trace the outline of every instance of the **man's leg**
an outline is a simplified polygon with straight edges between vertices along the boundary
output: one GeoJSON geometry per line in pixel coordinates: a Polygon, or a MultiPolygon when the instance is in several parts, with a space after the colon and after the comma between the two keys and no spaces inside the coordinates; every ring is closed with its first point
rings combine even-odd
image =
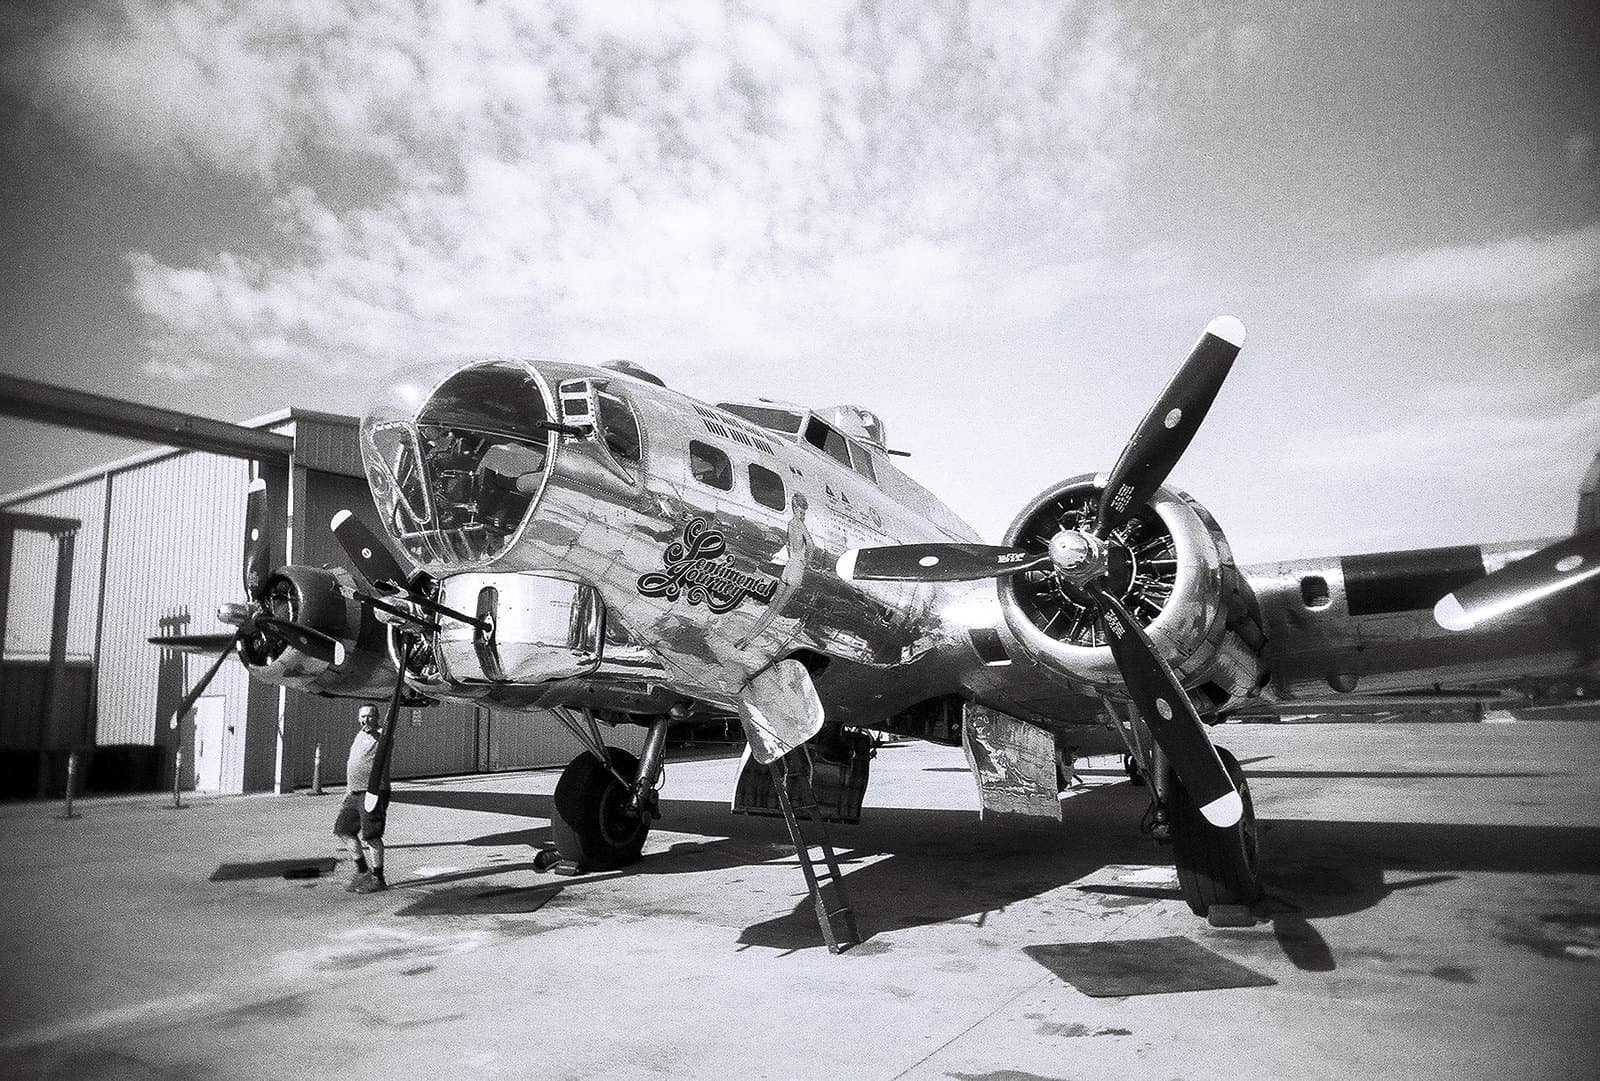
{"type": "Polygon", "coordinates": [[[362,802],[360,810],[361,841],[365,848],[371,871],[367,881],[355,887],[357,892],[375,892],[386,889],[383,865],[383,835],[386,823],[388,797],[386,793],[378,799],[377,807],[369,813],[362,802]]]}
{"type": "Polygon", "coordinates": [[[355,873],[347,889],[354,890],[364,876],[369,873],[369,866],[359,839],[361,802],[364,797],[364,792],[354,791],[347,794],[336,819],[333,831],[354,859],[355,873]]]}
{"type": "Polygon", "coordinates": [[[367,852],[367,857],[373,876],[380,882],[384,882],[383,859],[383,845],[381,836],[368,839],[363,842],[367,852]]]}

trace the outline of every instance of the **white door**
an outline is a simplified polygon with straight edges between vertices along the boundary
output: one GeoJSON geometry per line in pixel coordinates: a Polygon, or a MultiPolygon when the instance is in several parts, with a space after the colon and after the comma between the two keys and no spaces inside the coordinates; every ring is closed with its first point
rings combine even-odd
{"type": "Polygon", "coordinates": [[[194,750],[195,790],[199,792],[222,792],[222,784],[226,731],[224,720],[226,696],[212,695],[198,698],[193,714],[195,727],[194,750]]]}

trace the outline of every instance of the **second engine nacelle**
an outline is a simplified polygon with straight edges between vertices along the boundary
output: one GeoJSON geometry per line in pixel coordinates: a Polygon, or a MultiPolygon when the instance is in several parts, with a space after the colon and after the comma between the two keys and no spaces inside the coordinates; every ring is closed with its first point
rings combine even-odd
{"type": "Polygon", "coordinates": [[[387,648],[387,627],[374,616],[372,609],[357,597],[354,579],[345,569],[289,565],[274,570],[266,584],[263,606],[268,614],[320,632],[339,642],[343,652],[333,663],[309,655],[278,638],[262,634],[248,635],[241,642],[240,655],[255,678],[310,693],[343,697],[386,698],[392,691],[396,673],[387,648]]]}
{"type": "MultiPolygon", "coordinates": [[[[1201,505],[1185,493],[1163,485],[1144,509],[1108,537],[1108,589],[1144,627],[1153,645],[1184,686],[1200,692],[1195,696],[1203,712],[1215,711],[1254,692],[1260,684],[1259,637],[1254,599],[1233,561],[1231,550],[1218,524],[1201,505]]],[[[998,578],[1000,603],[1009,629],[1039,663],[1086,690],[1121,697],[1123,683],[1102,629],[1076,590],[1049,570],[1039,570],[998,578]]],[[[1060,529],[1091,530],[1101,494],[1091,474],[1071,478],[1039,494],[1016,518],[1005,535],[1005,544],[1043,551],[1060,529]]]]}

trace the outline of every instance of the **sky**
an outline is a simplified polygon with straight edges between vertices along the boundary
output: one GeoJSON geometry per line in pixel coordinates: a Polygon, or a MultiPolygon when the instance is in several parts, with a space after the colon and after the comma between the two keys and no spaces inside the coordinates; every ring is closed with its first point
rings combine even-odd
{"type": "MultiPolygon", "coordinates": [[[[993,541],[1031,496],[1068,475],[1105,471],[1211,316],[1236,314],[1249,328],[1244,353],[1172,481],[1213,510],[1242,562],[1561,534],[1571,529],[1579,480],[1600,446],[1600,26],[1580,5],[1446,0],[1405,4],[863,3],[160,2],[156,0],[0,0],[0,372],[237,421],[288,406],[357,413],[392,369],[421,361],[492,354],[634,361],[700,398],[859,404],[880,414],[906,469],[993,541]]],[[[0,493],[139,450],[138,446],[0,418],[0,493]]]]}

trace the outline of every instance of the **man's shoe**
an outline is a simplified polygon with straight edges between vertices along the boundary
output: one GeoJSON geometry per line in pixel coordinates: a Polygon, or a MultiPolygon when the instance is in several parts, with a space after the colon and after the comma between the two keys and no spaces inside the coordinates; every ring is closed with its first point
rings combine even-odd
{"type": "Polygon", "coordinates": [[[387,889],[386,883],[375,875],[369,873],[361,878],[363,879],[354,885],[354,892],[365,894],[380,892],[387,889]]]}
{"type": "Polygon", "coordinates": [[[354,874],[345,888],[346,892],[363,892],[361,888],[365,881],[373,877],[369,872],[358,872],[354,874]]]}

